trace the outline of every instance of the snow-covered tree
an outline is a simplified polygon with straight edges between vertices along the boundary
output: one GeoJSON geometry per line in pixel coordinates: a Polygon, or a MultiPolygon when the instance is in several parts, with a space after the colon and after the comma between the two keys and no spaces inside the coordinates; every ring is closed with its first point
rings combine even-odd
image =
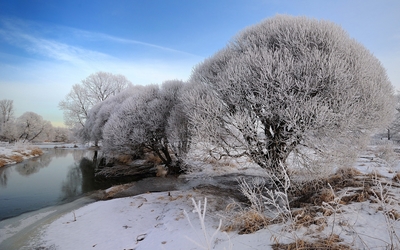
{"type": "Polygon", "coordinates": [[[53,126],[50,121],[44,121],[44,127],[42,132],[37,138],[38,140],[43,141],[53,141],[55,136],[55,131],[53,126]]]}
{"type": "Polygon", "coordinates": [[[133,95],[135,91],[139,91],[143,86],[133,86],[124,90],[116,95],[109,98],[97,104],[90,110],[83,129],[80,131],[79,135],[80,139],[86,142],[94,142],[97,146],[99,141],[102,141],[103,137],[103,129],[111,114],[117,111],[122,103],[129,97],[133,95]]]}
{"type": "Polygon", "coordinates": [[[176,96],[183,82],[178,81],[167,81],[162,84],[161,88],[156,85],[145,86],[142,90],[136,92],[123,103],[115,113],[113,113],[104,127],[103,134],[103,149],[109,155],[121,153],[135,155],[139,154],[145,150],[150,150],[159,156],[162,161],[168,168],[170,172],[178,172],[180,167],[176,165],[171,154],[171,149],[167,134],[169,117],[178,100],[176,96]]]}
{"type": "Polygon", "coordinates": [[[41,116],[33,112],[25,112],[24,114],[17,118],[16,123],[16,129],[17,134],[16,139],[25,142],[29,142],[35,139],[40,135],[41,135],[48,125],[49,122],[45,121],[41,116]]]}
{"type": "Polygon", "coordinates": [[[84,80],[82,80],[82,83],[73,85],[72,89],[65,99],[59,103],[59,108],[64,110],[64,121],[67,126],[74,127],[74,126],[83,127],[89,111],[94,105],[107,99],[108,98],[117,94],[131,85],[131,82],[127,80],[124,76],[103,72],[98,72],[91,75],[84,80]]]}
{"type": "Polygon", "coordinates": [[[70,138],[69,139],[71,131],[67,128],[61,127],[55,127],[54,130],[54,134],[53,141],[58,142],[68,142],[70,138]]]}
{"type": "Polygon", "coordinates": [[[16,140],[17,132],[15,121],[15,119],[12,119],[2,124],[2,129],[0,135],[1,140],[11,141],[15,141],[16,140]]]}
{"type": "Polygon", "coordinates": [[[378,134],[382,137],[380,138],[388,138],[386,139],[391,140],[393,139],[397,141],[399,140],[400,126],[400,94],[398,91],[395,96],[395,109],[396,109],[393,121],[392,122],[386,129],[386,131],[382,131],[382,133],[378,134]]]}
{"type": "Polygon", "coordinates": [[[301,17],[278,15],[246,29],[240,33],[222,50],[195,68],[190,80],[192,87],[186,96],[187,110],[195,129],[201,140],[208,140],[220,149],[220,154],[236,157],[246,155],[262,167],[277,174],[282,173],[280,163],[285,164],[290,154],[305,166],[310,166],[315,159],[330,159],[325,163],[334,163],[334,159],[340,159],[340,154],[351,148],[357,148],[361,142],[373,129],[387,125],[393,115],[393,88],[382,65],[367,49],[350,37],[342,28],[328,21],[322,21],[301,17]]]}
{"type": "Polygon", "coordinates": [[[172,107],[169,114],[167,126],[166,131],[169,142],[173,150],[177,156],[179,158],[183,157],[190,149],[191,137],[191,133],[189,119],[186,112],[186,108],[182,98],[187,90],[187,84],[180,81],[171,81],[167,82],[163,85],[164,95],[169,102],[173,102],[172,107]]]}

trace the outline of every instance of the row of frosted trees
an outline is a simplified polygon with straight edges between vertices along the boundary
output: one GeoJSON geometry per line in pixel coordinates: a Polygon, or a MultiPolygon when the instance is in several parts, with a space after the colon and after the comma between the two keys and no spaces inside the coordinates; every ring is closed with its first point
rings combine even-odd
{"type": "Polygon", "coordinates": [[[102,142],[102,149],[109,159],[115,159],[122,155],[128,155],[134,158],[139,158],[143,156],[144,152],[151,152],[157,155],[170,170],[174,172],[179,171],[179,161],[189,147],[188,144],[190,140],[188,134],[188,120],[182,108],[182,101],[179,96],[183,92],[184,82],[176,80],[174,81],[167,81],[160,85],[134,86],[130,87],[118,94],[94,106],[90,111],[84,127],[80,132],[80,137],[95,143],[102,142]]]}
{"type": "Polygon", "coordinates": [[[394,109],[393,88],[382,65],[367,49],[353,39],[341,28],[333,23],[300,17],[277,16],[243,30],[223,49],[196,67],[187,83],[168,80],[161,85],[134,86],[94,106],[90,112],[80,136],[88,141],[102,142],[103,149],[109,158],[124,154],[140,157],[145,151],[152,151],[173,171],[179,170],[179,161],[192,145],[200,142],[209,144],[213,155],[219,157],[247,157],[260,166],[279,175],[290,160],[315,172],[321,166],[340,164],[348,157],[350,151],[354,156],[359,148],[375,129],[387,126],[393,116],[394,109]]]}
{"type": "Polygon", "coordinates": [[[0,141],[6,141],[10,142],[17,141],[25,142],[40,141],[67,141],[70,135],[69,129],[65,128],[55,127],[48,121],[44,120],[42,116],[33,112],[26,112],[20,116],[16,118],[14,116],[14,109],[13,100],[0,100],[0,141]]]}

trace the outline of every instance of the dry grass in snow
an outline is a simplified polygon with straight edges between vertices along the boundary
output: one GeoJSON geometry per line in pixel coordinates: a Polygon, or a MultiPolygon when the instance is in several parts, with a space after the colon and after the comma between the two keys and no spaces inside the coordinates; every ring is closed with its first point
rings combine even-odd
{"type": "Polygon", "coordinates": [[[42,154],[43,154],[43,152],[40,148],[27,144],[15,143],[17,144],[7,144],[4,143],[0,144],[0,167],[11,164],[13,164],[21,162],[26,159],[38,156],[42,154]]]}

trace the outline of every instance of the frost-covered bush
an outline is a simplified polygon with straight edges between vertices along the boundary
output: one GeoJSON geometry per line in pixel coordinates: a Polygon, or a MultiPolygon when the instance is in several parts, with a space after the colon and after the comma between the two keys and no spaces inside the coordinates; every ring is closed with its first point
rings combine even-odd
{"type": "Polygon", "coordinates": [[[108,156],[115,156],[122,153],[125,154],[137,156],[146,150],[149,150],[156,154],[168,168],[170,172],[180,171],[176,167],[177,159],[173,159],[173,154],[178,155],[178,151],[173,152],[169,140],[170,138],[174,139],[174,145],[183,144],[179,140],[180,132],[176,132],[180,129],[179,121],[183,118],[175,108],[179,101],[177,95],[183,84],[181,81],[167,81],[162,84],[161,88],[157,85],[150,85],[143,87],[140,91],[136,91],[119,106],[110,117],[104,126],[103,133],[103,148],[108,156]]]}
{"type": "Polygon", "coordinates": [[[103,130],[104,126],[108,120],[112,113],[116,112],[124,101],[142,88],[143,87],[138,85],[136,86],[132,86],[117,94],[97,104],[92,108],[90,110],[86,120],[83,128],[78,133],[80,139],[85,142],[94,142],[95,146],[103,139],[103,130]]]}
{"type": "Polygon", "coordinates": [[[190,80],[191,88],[185,98],[188,113],[199,141],[207,140],[217,146],[220,154],[235,157],[246,155],[263,168],[281,175],[280,162],[285,164],[289,154],[294,154],[303,167],[322,160],[324,164],[335,165],[344,153],[361,145],[375,128],[386,126],[393,115],[393,88],[380,62],[364,47],[353,39],[340,27],[328,21],[320,21],[303,17],[280,15],[247,28],[241,32],[223,49],[195,68],[190,80]]]}

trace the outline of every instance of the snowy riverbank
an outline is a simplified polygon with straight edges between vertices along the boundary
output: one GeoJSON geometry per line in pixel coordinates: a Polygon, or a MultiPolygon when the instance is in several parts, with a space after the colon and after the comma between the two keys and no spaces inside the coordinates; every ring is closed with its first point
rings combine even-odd
{"type": "MultiPolygon", "coordinates": [[[[44,223],[29,229],[33,231],[22,238],[17,238],[20,245],[13,249],[241,249],[274,249],[286,249],[284,244],[295,243],[299,247],[305,247],[311,242],[320,247],[332,246],[332,249],[385,249],[392,246],[400,247],[400,188],[399,179],[400,167],[397,153],[388,158],[376,147],[370,147],[359,159],[351,171],[352,174],[349,179],[346,172],[337,173],[328,180],[340,182],[332,193],[332,199],[323,198],[321,193],[319,198],[324,200],[320,204],[316,198],[313,203],[291,208],[291,220],[273,220],[265,228],[249,234],[239,234],[237,230],[232,230],[226,233],[219,231],[211,238],[222,219],[222,229],[226,229],[236,218],[225,209],[232,201],[226,193],[219,195],[201,188],[166,192],[146,193],[130,197],[94,202],[42,221],[49,215],[45,211],[14,221],[12,225],[1,224],[0,235],[9,237],[7,245],[13,242],[12,238],[25,228],[24,224],[34,223],[35,216],[44,223]],[[197,213],[191,213],[195,209],[191,199],[204,205],[204,198],[208,198],[203,230],[201,220],[197,213]],[[185,216],[185,210],[190,220],[185,216]]],[[[231,165],[219,170],[225,173],[238,171],[238,166],[231,165]]],[[[198,172],[196,178],[206,178],[209,172],[205,169],[202,176],[198,172]]],[[[109,194],[117,192],[118,186],[107,190],[109,194]]],[[[0,247],[4,245],[0,237],[0,247]]]]}
{"type": "Polygon", "coordinates": [[[15,164],[23,161],[24,160],[38,156],[42,154],[43,154],[43,152],[38,146],[27,144],[20,143],[10,144],[2,142],[0,144],[0,167],[7,165],[15,164]]]}
{"type": "Polygon", "coordinates": [[[51,148],[87,148],[87,146],[70,143],[39,143],[33,144],[16,142],[18,143],[12,143],[0,142],[0,167],[14,164],[18,163],[30,158],[36,157],[44,153],[42,149],[51,148]]]}

